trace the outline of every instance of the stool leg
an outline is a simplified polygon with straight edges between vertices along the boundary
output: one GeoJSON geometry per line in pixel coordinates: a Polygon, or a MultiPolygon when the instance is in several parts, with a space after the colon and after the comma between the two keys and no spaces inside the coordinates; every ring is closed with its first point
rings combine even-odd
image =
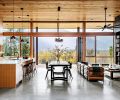
{"type": "Polygon", "coordinates": [[[71,79],[72,77],[73,79],[72,74],[70,70],[69,68],[69,72],[71,79]]]}
{"type": "Polygon", "coordinates": [[[46,79],[48,74],[48,69],[46,75],[45,79],[46,79]]]}

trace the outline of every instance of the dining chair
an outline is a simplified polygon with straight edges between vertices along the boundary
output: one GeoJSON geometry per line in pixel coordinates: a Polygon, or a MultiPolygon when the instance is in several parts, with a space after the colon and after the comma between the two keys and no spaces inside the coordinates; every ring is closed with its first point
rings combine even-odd
{"type": "Polygon", "coordinates": [[[72,67],[72,63],[71,62],[67,62],[69,63],[68,72],[71,78],[73,78],[72,75],[71,71],[72,67]]]}
{"type": "Polygon", "coordinates": [[[33,70],[33,74],[37,73],[37,67],[35,62],[32,62],[33,70]]]}
{"type": "Polygon", "coordinates": [[[71,78],[73,78],[72,75],[71,71],[72,67],[72,63],[70,62],[68,62],[69,64],[68,68],[64,68],[64,74],[66,70],[67,72],[68,70],[68,74],[69,74],[71,78]]]}
{"type": "Polygon", "coordinates": [[[48,75],[48,72],[51,71],[51,66],[50,68],[47,61],[46,64],[46,68],[47,70],[45,78],[46,79],[48,75]]]}

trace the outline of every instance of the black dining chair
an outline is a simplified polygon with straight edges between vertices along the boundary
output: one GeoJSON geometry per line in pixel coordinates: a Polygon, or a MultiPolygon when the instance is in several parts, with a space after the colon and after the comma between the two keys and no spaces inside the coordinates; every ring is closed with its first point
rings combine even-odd
{"type": "Polygon", "coordinates": [[[69,63],[68,72],[71,78],[73,78],[72,75],[71,71],[72,67],[72,63],[71,62],[67,62],[69,63]]]}
{"type": "Polygon", "coordinates": [[[46,79],[48,75],[48,72],[51,71],[51,67],[49,67],[48,62],[46,62],[46,66],[47,72],[45,78],[46,79]]]}
{"type": "Polygon", "coordinates": [[[72,75],[71,71],[72,67],[72,63],[70,62],[68,62],[69,64],[68,68],[64,68],[64,72],[67,71],[68,71],[68,75],[69,74],[71,78],[73,78],[72,75]]]}

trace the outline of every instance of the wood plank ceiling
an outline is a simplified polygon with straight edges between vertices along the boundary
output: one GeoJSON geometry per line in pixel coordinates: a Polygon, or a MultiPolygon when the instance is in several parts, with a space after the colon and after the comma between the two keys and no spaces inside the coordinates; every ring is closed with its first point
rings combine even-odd
{"type": "MultiPolygon", "coordinates": [[[[60,6],[61,8],[59,20],[60,18],[60,21],[104,21],[104,8],[107,7],[107,21],[114,21],[115,16],[120,15],[120,0],[14,0],[14,20],[17,21],[26,21],[30,20],[37,21],[56,21],[58,17],[57,7],[60,6]],[[23,13],[23,20],[22,17],[22,12],[20,9],[20,8],[24,8],[23,13]],[[27,15],[31,15],[29,17],[29,19],[27,15]]],[[[0,0],[0,18],[4,21],[13,21],[13,13],[11,12],[13,9],[13,0],[0,0]]]]}

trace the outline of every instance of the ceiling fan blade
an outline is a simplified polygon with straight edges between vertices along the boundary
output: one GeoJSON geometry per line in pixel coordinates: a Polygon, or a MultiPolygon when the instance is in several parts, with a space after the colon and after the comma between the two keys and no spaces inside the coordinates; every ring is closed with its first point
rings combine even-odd
{"type": "Polygon", "coordinates": [[[103,26],[102,30],[103,32],[105,28],[106,30],[107,26],[108,25],[104,25],[104,28],[103,26]]]}
{"type": "Polygon", "coordinates": [[[96,26],[97,29],[102,29],[104,27],[100,26],[96,26]]]}
{"type": "Polygon", "coordinates": [[[112,25],[110,24],[107,25],[108,27],[112,25]]]}
{"type": "Polygon", "coordinates": [[[114,28],[114,26],[110,26],[106,28],[109,28],[107,29],[114,28]]]}
{"type": "Polygon", "coordinates": [[[101,26],[95,26],[98,27],[103,27],[101,26]]]}

